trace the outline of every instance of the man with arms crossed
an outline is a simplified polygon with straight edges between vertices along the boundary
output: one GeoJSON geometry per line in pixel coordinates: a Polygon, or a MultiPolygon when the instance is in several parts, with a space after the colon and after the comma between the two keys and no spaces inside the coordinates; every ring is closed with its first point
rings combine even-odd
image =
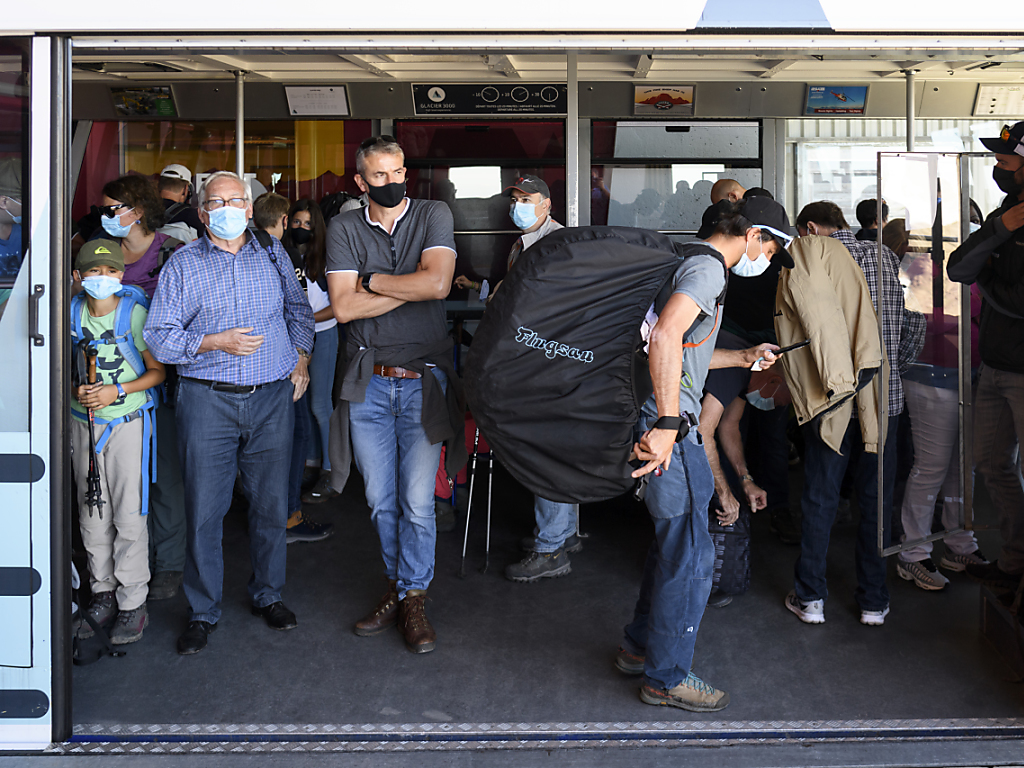
{"type": "Polygon", "coordinates": [[[337,321],[348,324],[348,363],[340,398],[348,402],[352,447],[379,538],[389,589],[374,610],[354,626],[357,636],[375,635],[398,623],[409,650],[421,654],[435,649],[436,635],[424,611],[425,594],[433,575],[436,532],[434,513],[434,484],[443,440],[453,437],[450,400],[446,403],[445,386],[452,386],[452,348],[443,301],[450,291],[456,260],[452,213],[443,202],[408,199],[403,151],[391,136],[380,136],[362,142],[356,156],[356,183],[369,198],[369,206],[334,216],[328,227],[328,288],[337,321]]]}

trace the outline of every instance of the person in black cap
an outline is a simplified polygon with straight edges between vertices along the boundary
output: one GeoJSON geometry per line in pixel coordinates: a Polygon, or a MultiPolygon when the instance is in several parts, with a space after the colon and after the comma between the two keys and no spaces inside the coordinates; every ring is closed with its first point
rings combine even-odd
{"type": "Polygon", "coordinates": [[[1002,588],[1016,588],[1024,572],[1024,489],[1017,459],[1020,435],[1024,432],[1024,242],[1020,236],[1024,218],[1024,121],[1003,127],[999,137],[980,139],[996,156],[993,179],[1006,196],[999,208],[990,214],[980,228],[951,254],[947,267],[948,276],[954,281],[977,285],[983,297],[979,342],[982,367],[974,407],[974,446],[976,466],[985,483],[995,507],[1000,511],[1004,543],[996,562],[963,562],[967,575],[987,585],[1002,588]]]}
{"type": "MultiPolygon", "coordinates": [[[[728,269],[735,275],[759,274],[776,258],[790,266],[788,223],[783,208],[767,198],[752,198],[725,212],[706,242],[685,243],[678,250],[683,257],[669,282],[673,293],[650,308],[641,335],[649,341],[649,359],[654,392],[643,405],[634,455],[643,465],[632,473],[634,477],[648,476],[645,501],[654,524],[655,538],[649,550],[633,619],[624,629],[624,638],[615,659],[616,668],[627,674],[644,674],[639,698],[646,703],[695,711],[719,711],[729,704],[729,695],[698,678],[692,671],[693,652],[700,623],[711,589],[714,548],[708,529],[708,507],[714,488],[714,479],[696,429],[701,415],[701,395],[710,366],[752,364],[761,355],[768,365],[775,360],[771,344],[753,349],[748,359],[732,362],[720,360],[714,346],[718,334],[728,269]]],[[[743,358],[743,350],[725,356],[743,358]]]]}

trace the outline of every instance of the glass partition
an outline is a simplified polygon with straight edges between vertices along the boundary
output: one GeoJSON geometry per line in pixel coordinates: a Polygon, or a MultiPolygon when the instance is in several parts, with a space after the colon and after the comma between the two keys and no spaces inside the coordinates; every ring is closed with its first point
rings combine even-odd
{"type": "MultiPolygon", "coordinates": [[[[893,516],[900,516],[906,531],[902,541],[886,546],[879,514],[878,546],[885,555],[917,547],[963,529],[970,518],[972,482],[970,440],[971,370],[977,363],[976,350],[981,301],[976,288],[951,281],[946,269],[950,256],[968,233],[967,163],[960,153],[882,153],[877,154],[877,196],[888,204],[889,220],[879,231],[879,240],[899,258],[899,278],[904,290],[905,311],[902,319],[901,354],[910,348],[915,322],[924,325],[923,344],[904,371],[888,371],[888,376],[901,376],[905,397],[905,412],[913,434],[914,464],[906,483],[901,506],[898,495],[894,502],[893,516]]],[[[879,423],[881,428],[887,405],[880,401],[879,423]]],[[[879,248],[880,260],[889,257],[890,250],[879,248]]]]}

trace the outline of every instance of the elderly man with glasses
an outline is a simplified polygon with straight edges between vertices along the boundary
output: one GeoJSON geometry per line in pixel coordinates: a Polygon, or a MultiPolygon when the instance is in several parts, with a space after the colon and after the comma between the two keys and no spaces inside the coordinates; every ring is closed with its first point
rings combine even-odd
{"type": "Polygon", "coordinates": [[[282,602],[286,562],[287,485],[294,414],[292,402],[301,397],[308,383],[307,363],[314,336],[314,317],[282,245],[274,237],[264,246],[246,229],[252,214],[251,194],[238,175],[222,171],[209,176],[199,193],[201,218],[208,234],[177,251],[162,269],[145,329],[145,339],[157,360],[177,365],[180,381],[175,405],[185,496],[188,544],[183,587],[191,609],[190,622],[176,644],[183,656],[203,650],[220,617],[223,578],[222,521],[231,503],[235,476],[239,473],[249,503],[250,552],[253,571],[248,587],[253,614],[262,617],[273,630],[295,628],[297,618],[282,602]]]}

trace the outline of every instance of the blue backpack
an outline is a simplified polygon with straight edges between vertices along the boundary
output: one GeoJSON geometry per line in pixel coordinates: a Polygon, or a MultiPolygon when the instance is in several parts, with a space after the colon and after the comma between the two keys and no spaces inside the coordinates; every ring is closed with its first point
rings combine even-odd
{"type": "MultiPolygon", "coordinates": [[[[71,332],[76,354],[81,343],[85,342],[90,346],[115,344],[119,352],[139,378],[146,372],[145,362],[135,343],[131,327],[131,317],[136,304],[148,310],[150,302],[144,291],[136,285],[124,285],[114,295],[120,298],[114,317],[114,338],[85,339],[82,324],[83,313],[86,309],[84,291],[73,297],[71,303],[71,332]]],[[[96,443],[96,454],[102,451],[114,427],[138,418],[143,419],[143,447],[142,468],[143,472],[142,515],[148,514],[149,484],[156,481],[156,430],[155,411],[161,398],[161,388],[157,386],[145,390],[146,402],[139,410],[112,420],[106,420],[94,415],[93,421],[106,427],[96,443]]],[[[82,420],[88,419],[73,410],[73,415],[82,420]]]]}

